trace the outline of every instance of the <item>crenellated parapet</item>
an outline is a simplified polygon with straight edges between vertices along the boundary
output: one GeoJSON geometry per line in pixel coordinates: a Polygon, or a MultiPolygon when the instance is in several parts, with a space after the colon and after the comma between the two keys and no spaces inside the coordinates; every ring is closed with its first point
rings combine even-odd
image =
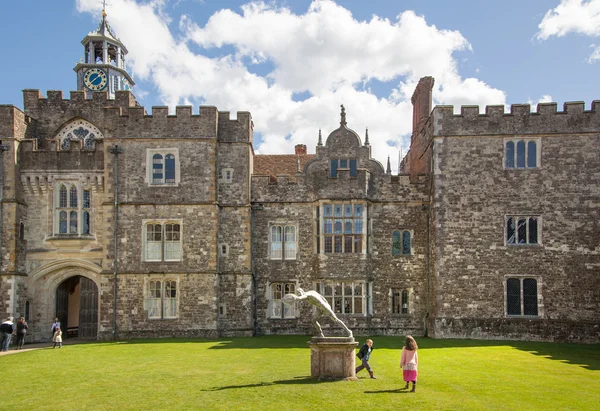
{"type": "Polygon", "coordinates": [[[484,112],[480,113],[480,106],[462,106],[460,114],[454,114],[454,106],[436,106],[432,112],[432,117],[433,136],[503,135],[540,134],[587,133],[600,132],[600,101],[592,101],[591,110],[585,110],[585,102],[566,102],[563,106],[563,111],[557,111],[557,103],[539,103],[535,112],[531,112],[530,104],[512,104],[510,109],[507,113],[503,105],[486,106],[484,112]]]}
{"type": "Polygon", "coordinates": [[[231,119],[229,112],[220,112],[214,106],[201,106],[197,115],[193,114],[191,106],[177,106],[174,115],[170,114],[167,107],[152,107],[151,115],[138,104],[130,91],[117,91],[114,99],[109,99],[107,92],[94,92],[91,99],[82,91],[72,91],[69,99],[64,99],[62,91],[48,91],[47,98],[43,97],[39,90],[24,90],[24,112],[39,123],[35,136],[42,141],[52,139],[72,121],[83,119],[97,127],[106,138],[217,138],[224,142],[252,142],[253,127],[250,112],[237,112],[237,119],[231,119]]]}

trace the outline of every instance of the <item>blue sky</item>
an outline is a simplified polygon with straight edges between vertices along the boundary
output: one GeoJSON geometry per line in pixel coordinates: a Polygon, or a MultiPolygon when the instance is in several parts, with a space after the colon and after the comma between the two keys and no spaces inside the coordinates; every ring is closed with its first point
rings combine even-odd
{"type": "MultiPolygon", "coordinates": [[[[255,125],[255,150],[260,153],[292,153],[294,144],[306,144],[313,153],[320,127],[325,137],[339,125],[339,104],[346,106],[348,125],[362,137],[367,126],[374,157],[384,164],[389,154],[395,171],[400,150],[407,151],[411,125],[410,96],[420,76],[435,76],[434,103],[454,105],[457,112],[461,104],[532,104],[532,111],[539,101],[556,101],[561,109],[564,101],[585,101],[588,110],[593,99],[600,100],[600,0],[554,0],[456,1],[318,0],[255,2],[231,0],[108,0],[107,13],[112,29],[128,48],[128,70],[137,82],[133,92],[150,114],[152,106],[192,105],[195,113],[200,105],[214,105],[223,111],[251,111],[255,125]]],[[[63,90],[66,96],[77,85],[73,68],[83,53],[82,39],[99,24],[101,5],[99,0],[26,0],[16,1],[0,0],[0,49],[3,59],[0,80],[0,103],[22,107],[22,89],[63,90]]]]}

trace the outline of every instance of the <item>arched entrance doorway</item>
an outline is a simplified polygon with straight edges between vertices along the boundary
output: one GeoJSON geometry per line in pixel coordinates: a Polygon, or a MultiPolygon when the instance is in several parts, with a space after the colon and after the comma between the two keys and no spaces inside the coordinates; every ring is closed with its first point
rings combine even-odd
{"type": "Polygon", "coordinates": [[[61,323],[64,338],[96,339],[98,331],[98,289],[94,281],[82,276],[74,276],[66,279],[57,287],[56,294],[56,315],[59,319],[61,323]]]}

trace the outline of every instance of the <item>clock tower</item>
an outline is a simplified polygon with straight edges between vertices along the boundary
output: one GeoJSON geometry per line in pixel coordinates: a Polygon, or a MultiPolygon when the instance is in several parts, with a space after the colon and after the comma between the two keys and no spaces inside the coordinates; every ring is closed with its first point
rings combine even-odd
{"type": "Polygon", "coordinates": [[[117,90],[130,90],[135,83],[126,70],[125,63],[125,57],[128,52],[125,46],[113,33],[108,23],[106,9],[102,9],[102,18],[98,27],[95,31],[88,33],[82,41],[84,48],[84,56],[76,65],[74,70],[77,74],[77,90],[85,91],[89,99],[93,91],[107,91],[110,98],[114,98],[117,90]]]}

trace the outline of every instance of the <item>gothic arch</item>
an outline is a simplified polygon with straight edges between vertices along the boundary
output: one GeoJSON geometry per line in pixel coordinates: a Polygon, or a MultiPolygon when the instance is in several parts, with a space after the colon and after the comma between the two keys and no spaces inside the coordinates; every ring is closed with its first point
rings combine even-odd
{"type": "Polygon", "coordinates": [[[61,283],[70,277],[77,276],[85,277],[93,282],[97,286],[99,296],[101,292],[101,276],[100,278],[101,267],[89,261],[73,259],[65,259],[51,262],[33,271],[29,275],[31,296],[34,303],[34,314],[38,320],[36,328],[40,334],[33,336],[36,340],[48,338],[48,330],[54,319],[56,306],[56,296],[57,290],[61,283]]]}
{"type": "Polygon", "coordinates": [[[95,147],[95,141],[99,139],[103,139],[103,135],[98,128],[88,121],[81,118],[72,120],[61,128],[56,135],[56,139],[58,142],[59,151],[70,150],[70,145],[72,141],[79,141],[82,149],[89,150],[93,150],[95,147]]]}

